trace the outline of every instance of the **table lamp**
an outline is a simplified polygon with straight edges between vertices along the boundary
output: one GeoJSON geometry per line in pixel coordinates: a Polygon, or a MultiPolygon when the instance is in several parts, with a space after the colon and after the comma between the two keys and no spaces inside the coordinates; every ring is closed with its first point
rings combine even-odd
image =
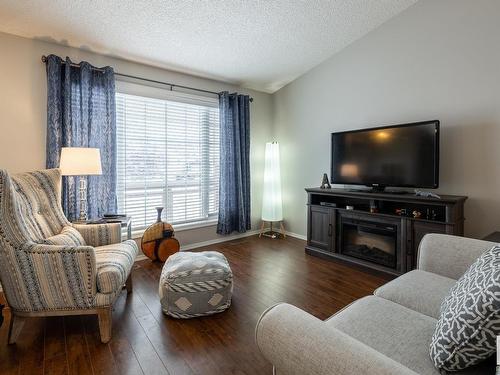
{"type": "MultiPolygon", "coordinates": [[[[102,174],[100,151],[98,148],[68,147],[61,148],[60,167],[62,175],[67,176],[77,176],[100,175],[102,174]]],[[[80,213],[78,221],[82,221],[83,222],[87,220],[87,182],[85,178],[80,178],[79,182],[80,208],[80,213]]]]}

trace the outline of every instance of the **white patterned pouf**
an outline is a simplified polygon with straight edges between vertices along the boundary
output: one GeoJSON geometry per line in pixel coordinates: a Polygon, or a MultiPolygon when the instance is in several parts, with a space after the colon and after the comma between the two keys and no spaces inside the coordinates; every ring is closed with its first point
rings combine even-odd
{"type": "Polygon", "coordinates": [[[224,311],[230,306],[233,288],[232,277],[232,272],[226,259],[223,254],[213,251],[203,252],[178,252],[168,258],[162,269],[159,286],[159,292],[162,308],[164,313],[176,318],[190,318],[213,314],[224,311]]]}

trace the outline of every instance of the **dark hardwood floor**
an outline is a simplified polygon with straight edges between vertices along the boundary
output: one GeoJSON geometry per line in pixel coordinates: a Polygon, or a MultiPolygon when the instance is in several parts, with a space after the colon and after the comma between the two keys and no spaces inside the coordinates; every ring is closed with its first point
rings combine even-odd
{"type": "Polygon", "coordinates": [[[213,374],[271,374],[271,366],[260,354],[254,342],[254,331],[258,318],[267,307],[283,301],[296,305],[321,319],[325,319],[354,300],[372,293],[375,288],[387,281],[386,277],[371,274],[344,264],[324,260],[304,254],[304,241],[291,238],[275,240],[253,236],[203,248],[223,252],[228,259],[234,274],[234,292],[232,306],[225,312],[209,317],[187,320],[174,320],[163,315],[158,298],[158,283],[162,264],[142,261],[136,263],[133,270],[134,292],[127,297],[125,290],[116,302],[113,313],[113,337],[109,344],[100,344],[96,316],[33,318],[28,321],[16,345],[7,345],[7,334],[10,316],[7,309],[5,322],[0,330],[0,374],[7,374],[213,374]]]}

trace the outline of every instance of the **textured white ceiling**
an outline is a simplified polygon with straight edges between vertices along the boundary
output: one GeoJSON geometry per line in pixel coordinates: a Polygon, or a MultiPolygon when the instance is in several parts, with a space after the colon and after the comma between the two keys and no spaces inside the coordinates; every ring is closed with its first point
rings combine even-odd
{"type": "Polygon", "coordinates": [[[268,92],[274,92],[351,43],[369,32],[417,1],[417,0],[202,0],[195,1],[141,0],[1,0],[0,5],[0,31],[31,38],[38,38],[160,67],[233,83],[246,87],[268,92]]]}

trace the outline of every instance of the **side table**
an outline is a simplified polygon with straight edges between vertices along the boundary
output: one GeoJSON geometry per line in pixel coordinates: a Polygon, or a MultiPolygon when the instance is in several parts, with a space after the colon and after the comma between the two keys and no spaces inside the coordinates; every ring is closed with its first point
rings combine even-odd
{"type": "Polygon", "coordinates": [[[117,217],[105,217],[94,220],[88,220],[83,222],[81,221],[75,221],[72,223],[79,224],[99,224],[116,223],[120,223],[122,229],[125,228],[127,229],[127,239],[132,239],[132,218],[129,216],[119,216],[117,217]]]}

